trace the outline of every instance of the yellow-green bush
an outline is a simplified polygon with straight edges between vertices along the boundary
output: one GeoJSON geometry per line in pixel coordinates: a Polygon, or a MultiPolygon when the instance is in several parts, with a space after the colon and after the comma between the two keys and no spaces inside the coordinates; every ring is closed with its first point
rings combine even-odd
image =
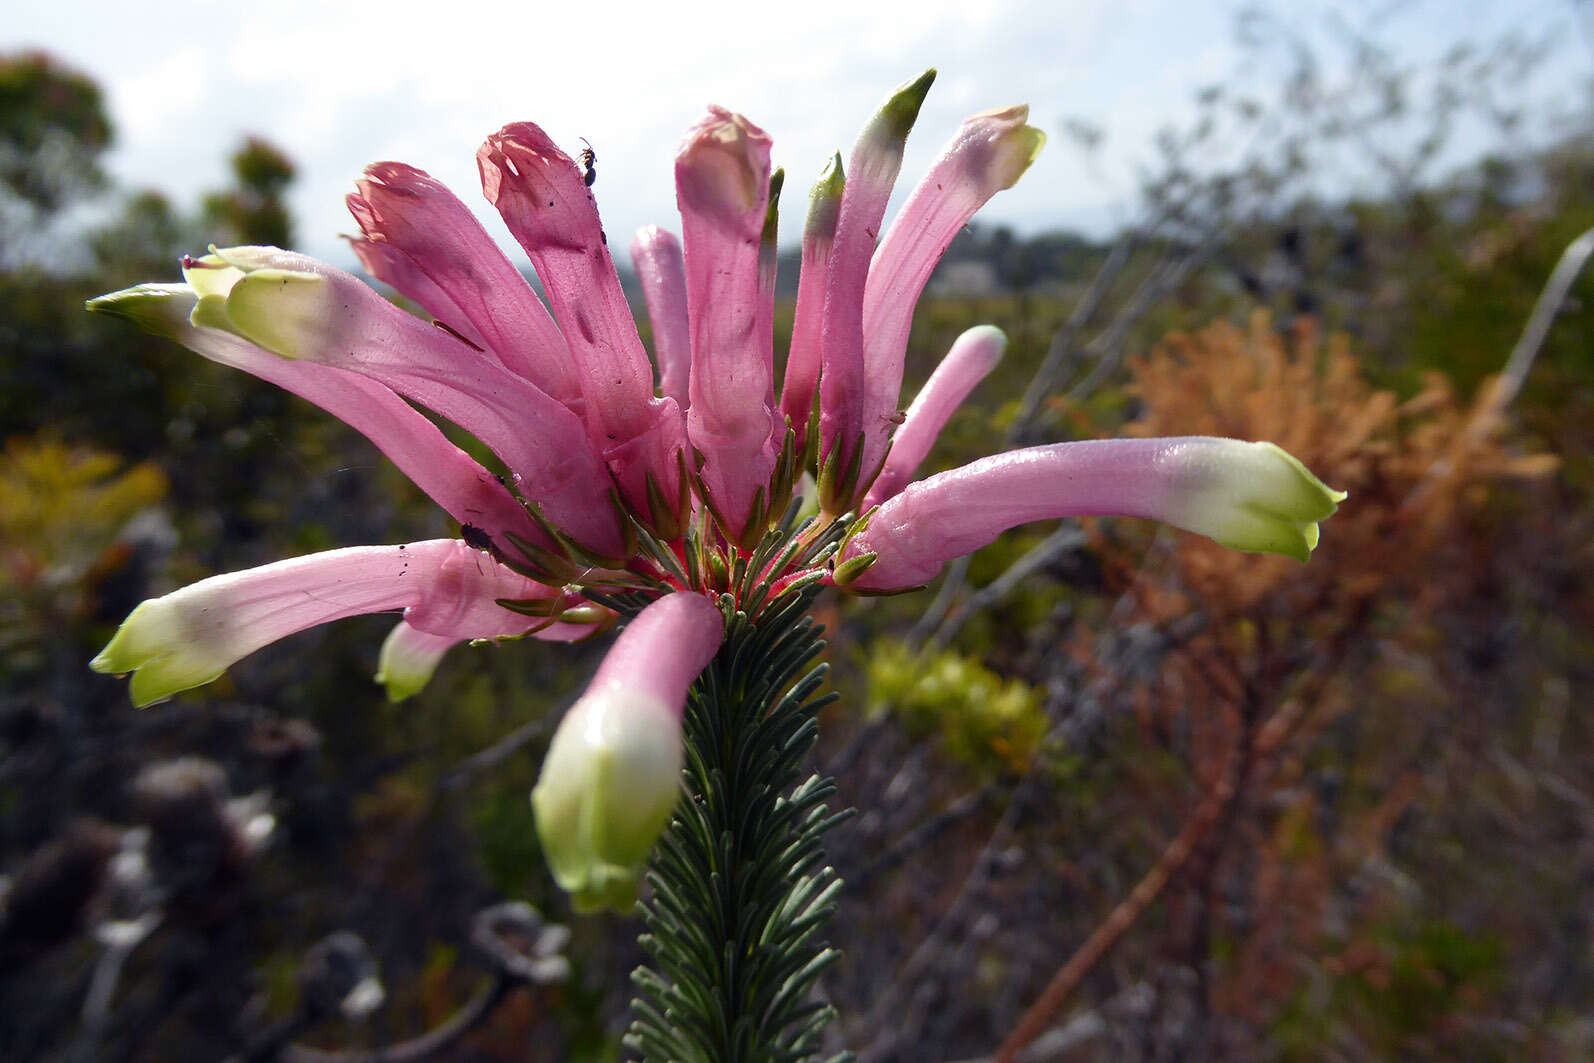
{"type": "Polygon", "coordinates": [[[975,660],[950,651],[921,656],[899,641],[885,640],[874,646],[867,667],[872,713],[893,712],[911,732],[922,735],[933,734],[944,755],[979,771],[1022,770],[1029,763],[1047,729],[1040,691],[1016,679],[1005,679],[975,660]]]}

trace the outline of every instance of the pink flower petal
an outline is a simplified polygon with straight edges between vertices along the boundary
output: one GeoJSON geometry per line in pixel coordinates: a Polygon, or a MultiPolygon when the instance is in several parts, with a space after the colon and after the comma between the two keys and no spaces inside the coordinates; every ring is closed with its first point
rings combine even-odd
{"type": "Polygon", "coordinates": [[[346,202],[365,236],[408,257],[452,304],[453,312],[436,315],[447,322],[464,321],[508,368],[534,383],[541,391],[579,411],[582,393],[565,342],[541,301],[470,211],[444,186],[421,170],[393,161],[369,165],[346,202]]]}
{"type": "Polygon", "coordinates": [[[1042,132],[1026,123],[1029,108],[1020,106],[986,112],[967,119],[906,202],[874,255],[863,294],[864,372],[866,395],[862,428],[868,440],[862,465],[866,473],[876,467],[889,444],[889,418],[898,408],[904,360],[913,312],[920,294],[950,242],[980,207],[999,191],[1011,187],[1027,169],[1046,140],[1042,132]]]}
{"type": "Polygon", "coordinates": [[[973,389],[999,362],[1008,340],[1000,329],[987,325],[973,328],[961,334],[918,394],[893,438],[885,464],[860,508],[865,511],[898,494],[916,472],[950,417],[973,389]]]}
{"type": "Polygon", "coordinates": [[[819,384],[822,352],[821,333],[825,291],[844,183],[841,158],[838,152],[828,164],[810,193],[810,206],[805,224],[799,280],[790,350],[784,373],[781,409],[796,434],[796,447],[805,447],[809,421],[813,413],[819,384]]]}
{"type": "Polygon", "coordinates": [[[405,621],[419,631],[458,639],[493,638],[522,633],[537,622],[497,605],[497,599],[543,600],[560,596],[563,592],[534,581],[498,564],[484,550],[455,550],[430,573],[425,595],[405,611],[405,621]]]}
{"type": "Polygon", "coordinates": [[[684,261],[681,245],[674,235],[656,226],[646,226],[638,232],[631,246],[632,261],[642,286],[652,328],[663,396],[673,399],[681,410],[688,409],[691,360],[691,344],[684,261]]]}
{"type": "Polygon", "coordinates": [[[678,457],[685,440],[683,417],[675,401],[654,398],[653,371],[624,297],[590,189],[585,184],[582,168],[532,123],[514,123],[490,136],[477,155],[484,191],[533,262],[574,357],[585,402],[584,417],[589,438],[606,460],[613,452],[625,454],[610,465],[632,510],[644,515],[650,511],[645,483],[650,475],[668,500],[676,500],[679,482],[678,457]],[[632,444],[640,438],[650,441],[646,448],[632,444]]]}
{"type": "Polygon", "coordinates": [[[379,382],[346,370],[282,358],[225,331],[192,326],[188,320],[196,299],[188,285],[147,285],[95,299],[90,308],[129,318],[150,331],[169,337],[208,359],[247,372],[319,406],[366,436],[413,482],[461,524],[474,525],[502,543],[502,532],[510,531],[543,545],[552,545],[509,492],[493,475],[451,442],[430,420],[379,382]]]}
{"type": "Polygon", "coordinates": [[[399,294],[417,304],[443,328],[463,338],[484,351],[488,343],[460,313],[459,309],[440,288],[425,275],[409,257],[389,244],[377,242],[360,237],[344,237],[368,273],[375,279],[391,287],[399,294]]]}
{"type": "MultiPolygon", "coordinates": [[[[936,73],[932,70],[896,90],[870,120],[856,142],[850,158],[826,281],[821,339],[824,360],[821,377],[821,456],[841,475],[852,462],[863,432],[866,389],[864,354],[864,286],[891,191],[900,169],[906,139],[936,73]]],[[[821,475],[821,499],[827,509],[848,506],[857,484],[838,484],[821,475]]],[[[873,465],[860,469],[861,476],[875,472],[873,465]]]]}
{"type": "Polygon", "coordinates": [[[771,408],[772,438],[778,449],[784,442],[784,427],[779,413],[775,406],[773,384],[774,314],[779,267],[778,259],[779,199],[784,183],[784,169],[776,168],[769,179],[765,216],[758,247],[757,272],[757,296],[753,332],[761,355],[760,364],[768,367],[770,383],[766,393],[771,408]]]}
{"type": "Polygon", "coordinates": [[[677,200],[681,211],[692,344],[691,401],[687,417],[689,438],[705,460],[701,473],[714,505],[727,522],[731,537],[739,537],[747,527],[756,492],[768,488],[784,432],[774,412],[772,352],[760,333],[761,292],[758,254],[768,206],[770,138],[756,126],[723,108],[711,107],[708,115],[692,127],[676,159],[677,200]]]}

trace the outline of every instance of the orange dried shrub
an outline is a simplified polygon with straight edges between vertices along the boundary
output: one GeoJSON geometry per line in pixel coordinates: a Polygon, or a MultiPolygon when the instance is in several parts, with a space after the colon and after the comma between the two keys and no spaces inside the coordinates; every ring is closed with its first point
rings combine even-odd
{"type": "Polygon", "coordinates": [[[1557,466],[1553,455],[1515,453],[1504,441],[1506,393],[1492,377],[1469,407],[1462,404],[1445,378],[1431,373],[1421,393],[1406,401],[1366,383],[1344,335],[1332,335],[1325,345],[1312,319],[1302,319],[1285,334],[1274,329],[1267,312],[1257,312],[1245,330],[1221,321],[1193,334],[1172,333],[1147,356],[1130,360],[1130,391],[1143,405],[1142,416],[1126,428],[1128,434],[1150,436],[1197,434],[1272,441],[1298,457],[1325,482],[1350,496],[1323,528],[1322,546],[1305,569],[1289,559],[1238,554],[1194,536],[1182,536],[1176,551],[1184,583],[1201,595],[1204,607],[1225,606],[1242,613],[1253,611],[1265,597],[1280,590],[1330,592],[1347,604],[1396,586],[1409,587],[1413,576],[1430,570],[1450,535],[1486,497],[1489,485],[1503,479],[1544,476],[1557,466]]]}
{"type": "MultiPolygon", "coordinates": [[[[1153,677],[1126,693],[1144,743],[1162,746],[1185,765],[1183,781],[1127,768],[1145,813],[1123,810],[1124,821],[1156,816],[1157,809],[1192,808],[1227,775],[1234,795],[1168,887],[1162,951],[1188,957],[1198,941],[1224,940],[1224,958],[1206,991],[1209,1005],[1255,1035],[1268,1027],[1311,970],[1324,971],[1327,926],[1335,926],[1352,947],[1394,901],[1373,889],[1348,900],[1343,886],[1383,850],[1399,812],[1421,796],[1421,753],[1437,714],[1451,711],[1442,698],[1378,701],[1364,683],[1370,669],[1388,656],[1417,661],[1436,689],[1444,687],[1437,617],[1466,609],[1479,593],[1480,561],[1501,544],[1502,526],[1485,519],[1485,504],[1504,481],[1543,476],[1557,468],[1553,455],[1520,453],[1506,437],[1509,393],[1491,379],[1469,405],[1437,374],[1408,401],[1367,384],[1344,336],[1322,337],[1311,320],[1281,332],[1260,312],[1243,329],[1227,322],[1167,337],[1152,352],[1129,363],[1129,390],[1142,408],[1127,432],[1141,436],[1212,435],[1276,442],[1349,498],[1323,527],[1321,544],[1309,563],[1230,551],[1196,535],[1164,532],[1149,554],[1136,543],[1137,529],[1121,523],[1096,540],[1106,570],[1132,603],[1133,620],[1172,631],[1196,614],[1203,623],[1166,655],[1153,677]],[[1352,712],[1376,738],[1342,765],[1347,793],[1328,828],[1319,825],[1313,779],[1328,725],[1352,712]],[[1233,910],[1236,897],[1249,898],[1242,914],[1233,910]]],[[[1096,642],[1082,629],[1070,649],[1086,655],[1096,642]]]]}

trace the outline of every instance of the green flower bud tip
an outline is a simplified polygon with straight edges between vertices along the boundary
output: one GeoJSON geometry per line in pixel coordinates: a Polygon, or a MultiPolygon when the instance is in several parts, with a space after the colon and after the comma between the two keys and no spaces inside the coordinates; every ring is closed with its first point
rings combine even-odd
{"type": "Polygon", "coordinates": [[[838,151],[828,163],[811,190],[808,214],[805,224],[805,237],[816,237],[831,241],[834,237],[845,185],[842,155],[838,151]]]}
{"type": "Polygon", "coordinates": [[[144,284],[108,294],[86,301],[85,308],[90,311],[128,320],[147,332],[169,338],[177,338],[188,325],[188,319],[195,302],[193,292],[185,285],[159,284],[144,284]]]}
{"type": "Polygon", "coordinates": [[[936,68],[930,68],[916,78],[895,90],[880,110],[876,118],[881,132],[899,141],[905,139],[913,126],[929,90],[937,75],[936,68]]]}

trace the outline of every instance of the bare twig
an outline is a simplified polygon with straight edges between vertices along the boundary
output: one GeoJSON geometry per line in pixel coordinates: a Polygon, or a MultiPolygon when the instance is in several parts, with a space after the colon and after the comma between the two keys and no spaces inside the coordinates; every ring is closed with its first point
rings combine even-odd
{"type": "Polygon", "coordinates": [[[1015,1063],[1021,1051],[1039,1036],[1059,1008],[1097,962],[1101,960],[1160,893],[1174,874],[1185,864],[1236,794],[1241,761],[1241,746],[1236,743],[1214,789],[1190,817],[1174,840],[1167,846],[1154,866],[1058,971],[1037,1000],[1027,1010],[995,1054],[995,1063],[1015,1063]]]}
{"type": "Polygon", "coordinates": [[[563,715],[563,710],[559,712],[546,712],[509,732],[493,744],[461,760],[438,781],[439,790],[452,790],[467,783],[480,773],[496,766],[545,733],[551,723],[563,715]]]}
{"type": "Polygon", "coordinates": [[[1519,392],[1534,361],[1575,280],[1594,253],[1594,228],[1582,233],[1568,245],[1551,274],[1534,307],[1520,337],[1501,374],[1499,399],[1501,406],[1509,404],[1519,392]]]}
{"type": "Polygon", "coordinates": [[[1095,314],[1117,276],[1141,242],[1140,230],[1136,229],[1117,241],[1064,325],[1055,335],[1043,360],[1022,397],[1018,413],[1006,434],[1006,442],[1011,445],[1024,437],[1045,398],[1055,386],[1059,376],[1070,360],[1079,333],[1095,314]]]}
{"type": "Polygon", "coordinates": [[[455,1043],[478,1025],[520,981],[501,969],[478,993],[443,1024],[412,1040],[371,1051],[326,1051],[298,1045],[287,1045],[278,1057],[286,1063],[418,1063],[435,1055],[455,1043]]]}
{"type": "Polygon", "coordinates": [[[928,639],[951,610],[966,581],[971,561],[971,555],[965,555],[955,559],[947,565],[940,585],[934,597],[907,635],[905,640],[909,647],[920,646],[928,639]]]}
{"type": "Polygon", "coordinates": [[[1086,537],[1078,525],[1071,521],[1059,527],[1046,539],[1023,555],[994,580],[950,611],[936,629],[926,644],[927,651],[934,652],[946,647],[972,615],[999,602],[1018,589],[1021,583],[1060,556],[1084,544],[1086,537]]]}
{"type": "Polygon", "coordinates": [[[860,1028],[882,1031],[857,1053],[861,1063],[884,1059],[909,1033],[902,1024],[887,1018],[899,1011],[908,999],[910,989],[938,960],[945,941],[962,922],[983,893],[998,862],[998,856],[1007,845],[1043,773],[1035,772],[1022,778],[1010,795],[1004,814],[993,829],[951,904],[930,932],[898,970],[892,981],[875,1002],[860,1028]]]}
{"type": "Polygon", "coordinates": [[[905,858],[919,851],[957,823],[980,812],[985,806],[995,789],[995,783],[987,783],[959,797],[898,840],[879,857],[848,877],[845,888],[852,891],[860,890],[877,875],[894,867],[905,858]]]}
{"type": "Polygon", "coordinates": [[[1068,399],[1076,400],[1090,394],[1121,361],[1123,340],[1130,327],[1155,305],[1157,301],[1180,285],[1196,267],[1209,256],[1221,231],[1221,226],[1212,226],[1204,235],[1200,243],[1181,258],[1164,261],[1141,285],[1110,325],[1094,338],[1084,352],[1095,359],[1090,371],[1067,392],[1068,399]]]}

